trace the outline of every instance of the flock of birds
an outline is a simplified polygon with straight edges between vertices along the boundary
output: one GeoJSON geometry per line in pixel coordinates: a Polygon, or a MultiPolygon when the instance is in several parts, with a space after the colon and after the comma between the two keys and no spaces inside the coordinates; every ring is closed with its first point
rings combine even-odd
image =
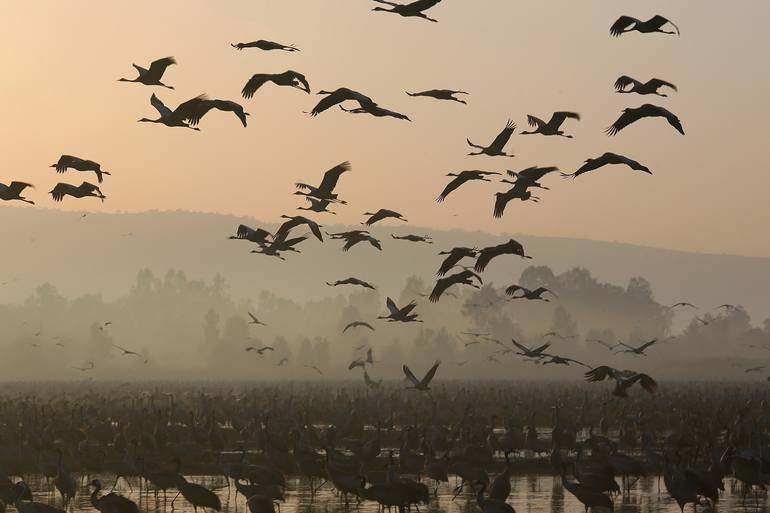
{"type": "MultiPolygon", "coordinates": [[[[390,460],[384,481],[368,485],[360,470],[380,455],[380,428],[375,437],[366,439],[355,458],[338,452],[331,443],[319,454],[308,441],[316,435],[311,425],[303,424],[293,443],[293,457],[307,475],[329,480],[348,504],[348,495],[402,510],[429,500],[429,490],[422,482],[399,476],[390,460]]],[[[363,213],[363,228],[328,234],[317,221],[303,215],[283,215],[284,221],[275,232],[240,224],[231,239],[247,241],[255,245],[251,252],[284,260],[287,253],[300,253],[298,246],[310,238],[341,241],[344,253],[361,244],[382,251],[383,244],[368,229],[385,220],[408,222],[402,213],[384,207],[363,213]]],[[[554,426],[552,460],[565,488],[588,508],[614,508],[608,492],[619,490],[615,477],[640,475],[624,469],[615,442],[591,433],[591,451],[597,465],[575,465],[575,480],[566,479],[566,466],[559,451],[563,447],[554,426]]],[[[755,486],[770,484],[763,457],[727,452],[704,471],[666,460],[663,466],[666,487],[682,508],[688,503],[698,504],[703,497],[715,503],[728,460],[756,478],[741,480],[755,486]]],[[[427,299],[437,303],[454,286],[480,287],[483,283],[482,273],[494,259],[507,256],[531,259],[520,242],[513,239],[488,247],[457,247],[442,251],[435,284],[427,299]]],[[[659,387],[649,374],[602,365],[595,367],[549,351],[551,342],[531,348],[512,339],[510,346],[483,333],[467,333],[472,339],[467,346],[486,340],[502,346],[501,350],[544,365],[581,365],[588,368],[584,378],[590,382],[610,381],[614,384],[613,395],[624,399],[635,384],[651,394],[659,387]]],[[[539,202],[532,190],[549,190],[541,181],[554,173],[573,179],[606,166],[620,165],[651,175],[652,171],[640,162],[620,154],[607,152],[595,158],[589,158],[573,173],[561,173],[556,166],[535,166],[507,173],[500,181],[512,187],[495,195],[493,217],[501,218],[511,200],[539,202]]],[[[461,477],[463,484],[477,484],[477,504],[484,513],[514,513],[513,507],[506,501],[510,492],[510,450],[505,449],[506,468],[491,483],[484,468],[450,463],[449,458],[435,459],[435,449],[424,445],[424,474],[441,483],[449,471],[461,477]]],[[[158,116],[138,121],[198,131],[203,118],[212,111],[232,112],[246,128],[249,115],[238,102],[199,95],[170,109],[154,92],[149,99],[158,116]]],[[[279,471],[269,466],[245,464],[245,453],[240,463],[225,473],[245,496],[251,513],[271,513],[285,481],[279,471]]],[[[407,115],[382,106],[368,95],[346,87],[316,91],[322,97],[307,113],[314,118],[331,110],[411,121],[407,115]]],[[[325,172],[320,182],[297,182],[295,195],[302,196],[306,203],[297,208],[315,214],[336,213],[330,209],[348,205],[336,190],[341,177],[352,170],[349,162],[342,162],[325,172]]],[[[79,185],[60,182],[50,192],[54,201],[91,197],[106,200],[100,186],[111,173],[92,160],[63,154],[52,166],[60,175],[72,171],[93,173],[98,185],[85,180],[79,185]]],[[[182,477],[178,458],[173,472],[142,474],[160,490],[175,488],[196,508],[222,509],[218,497],[209,490],[182,477]]],[[[249,101],[265,86],[290,87],[311,95],[312,89],[306,76],[294,70],[276,74],[256,73],[244,84],[240,95],[249,101]]],[[[650,103],[627,109],[605,130],[612,137],[642,119],[660,117],[683,136],[684,130],[680,119],[665,107],[650,103]]],[[[20,513],[62,513],[58,508],[33,500],[26,482],[13,483],[3,475],[0,492],[3,503],[13,503],[20,513]]],[[[528,114],[526,135],[572,138],[563,125],[580,121],[578,112],[555,111],[547,119],[528,114]]],[[[630,32],[676,34],[680,31],[671,21],[659,15],[645,21],[622,15],[609,29],[613,37],[630,32]]],[[[613,84],[617,93],[666,97],[665,91],[677,91],[675,84],[655,77],[643,82],[624,74],[613,84]]],[[[104,513],[137,513],[136,503],[114,492],[103,494],[100,480],[90,481],[92,506],[104,513]]],[[[146,68],[134,64],[137,76],[119,81],[172,89],[163,79],[169,67],[177,63],[172,56],[154,61],[146,68]]],[[[506,149],[518,126],[511,119],[490,144],[484,145],[467,140],[472,156],[513,157],[506,149]]],[[[442,0],[419,0],[405,4],[381,0],[372,0],[380,4],[372,10],[438,22],[425,13],[442,0]]],[[[474,181],[490,182],[502,172],[466,170],[447,174],[451,179],[435,200],[441,203],[466,183],[474,181]]],[[[376,319],[392,323],[420,323],[416,299],[400,305],[388,296],[385,312],[376,319]]],[[[436,361],[421,378],[406,365],[402,365],[407,387],[431,397],[431,384],[442,362],[436,361]]],[[[545,287],[530,289],[514,283],[504,291],[510,300],[551,301],[557,296],[545,287]]],[[[411,98],[427,98],[466,105],[467,91],[439,88],[405,93],[411,98]]],[[[383,382],[372,379],[367,371],[376,363],[371,347],[350,363],[349,369],[362,369],[366,388],[374,393],[383,388],[383,382]]],[[[239,51],[251,49],[292,53],[301,51],[296,46],[263,40],[230,44],[239,51]]],[[[74,494],[74,478],[64,470],[60,451],[55,484],[66,506],[74,494]]],[[[18,181],[0,185],[0,200],[35,203],[23,194],[32,184],[18,181]]],[[[655,339],[639,345],[611,344],[596,340],[614,352],[643,356],[657,343],[655,339]]],[[[375,290],[375,286],[361,278],[349,277],[325,283],[330,287],[355,286],[375,290]]],[[[411,234],[391,239],[432,245],[431,236],[411,234]]],[[[355,320],[344,327],[343,332],[360,329],[376,330],[367,320],[355,320]]],[[[244,350],[261,356],[275,349],[269,346],[248,346],[244,350]]],[[[143,357],[126,347],[114,346],[125,356],[143,357]]],[[[249,312],[251,325],[262,326],[266,324],[249,312]]],[[[304,366],[322,375],[322,369],[309,363],[304,366]]],[[[95,368],[92,361],[78,370],[87,371],[95,368]]],[[[671,307],[692,307],[684,301],[671,307]]],[[[547,336],[570,337],[553,332],[547,336]]],[[[277,365],[288,363],[284,357],[277,365]]]]}

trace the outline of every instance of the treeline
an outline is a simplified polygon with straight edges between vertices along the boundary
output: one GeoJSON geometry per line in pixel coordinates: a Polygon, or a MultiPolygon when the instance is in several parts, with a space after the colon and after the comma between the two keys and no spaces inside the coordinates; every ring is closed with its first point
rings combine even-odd
{"type": "Polygon", "coordinates": [[[670,308],[655,301],[651,285],[643,278],[633,278],[624,286],[599,282],[585,269],[575,268],[558,275],[546,266],[526,268],[516,282],[528,288],[546,287],[556,295],[550,302],[513,300],[504,295],[505,284],[485,284],[481,289],[455,288],[434,305],[426,300],[433,283],[414,276],[407,279],[396,301],[400,305],[415,299],[422,323],[400,324],[375,320],[385,312],[385,299],[378,292],[353,287],[330,289],[329,297],[300,304],[271,292],[262,292],[257,299],[233,299],[225,280],[218,276],[208,281],[188,279],[182,271],[168,271],[162,278],[146,270],[140,271],[130,291],[113,301],[105,301],[99,294],[66,299],[50,284],[41,285],[23,304],[0,305],[0,322],[3,327],[0,349],[0,370],[4,380],[201,378],[210,379],[321,379],[314,365],[328,378],[361,379],[361,369],[347,370],[348,364],[371,346],[376,363],[368,371],[373,378],[399,378],[405,361],[419,373],[437,359],[443,360],[440,375],[446,378],[516,378],[579,379],[583,369],[536,365],[512,353],[511,337],[528,346],[552,342],[549,351],[593,365],[605,364],[656,373],[665,378],[712,379],[715,372],[728,379],[745,377],[744,367],[770,357],[770,318],[757,327],[741,307],[705,312],[670,308]],[[658,338],[647,357],[615,354],[594,339],[611,346],[619,341],[632,345],[658,338]],[[680,333],[671,332],[675,315],[691,316],[690,324],[680,333]],[[362,327],[341,331],[352,321],[366,321],[376,328],[374,332],[362,327]],[[251,326],[248,312],[253,313],[268,326],[251,326]],[[273,347],[261,355],[247,347],[273,347]],[[485,333],[478,338],[461,332],[485,333]],[[543,336],[554,331],[558,336],[543,336]]]}

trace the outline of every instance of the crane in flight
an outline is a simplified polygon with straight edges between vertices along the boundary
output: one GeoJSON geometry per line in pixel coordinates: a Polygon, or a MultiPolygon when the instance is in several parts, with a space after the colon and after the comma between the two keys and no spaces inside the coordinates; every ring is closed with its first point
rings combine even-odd
{"type": "Polygon", "coordinates": [[[454,191],[469,181],[482,181],[491,182],[491,179],[487,178],[489,176],[502,174],[498,172],[494,172],[475,170],[465,170],[458,173],[448,173],[446,176],[455,178],[449,182],[444,189],[436,199],[437,203],[442,203],[450,193],[454,191]]]}
{"type": "Polygon", "coordinates": [[[121,356],[135,356],[141,358],[143,356],[136,352],[120,346],[115,344],[111,345],[121,351],[121,356]]]}
{"type": "Polygon", "coordinates": [[[510,254],[519,256],[525,259],[531,259],[532,257],[525,254],[523,246],[518,242],[511,238],[508,242],[495,246],[488,247],[481,249],[478,253],[478,257],[474,268],[476,272],[483,272],[491,260],[499,256],[506,254],[510,254]]]}
{"type": "Polygon", "coordinates": [[[613,395],[624,398],[628,397],[628,389],[637,382],[650,394],[654,394],[658,386],[655,380],[647,374],[629,370],[620,370],[604,365],[591,369],[585,373],[585,377],[588,382],[598,382],[607,379],[615,380],[615,387],[613,391],[613,395]]]}
{"type": "Polygon", "coordinates": [[[65,196],[70,196],[75,198],[96,197],[102,200],[102,203],[106,197],[101,191],[99,187],[88,182],[83,182],[78,186],[60,182],[49,192],[52,196],[53,200],[57,202],[61,202],[65,196]]]}
{"type": "Polygon", "coordinates": [[[509,296],[514,300],[516,299],[537,300],[546,302],[550,302],[550,299],[542,297],[544,293],[549,293],[556,297],[558,297],[554,292],[547,288],[543,287],[539,287],[532,290],[519,285],[512,285],[505,289],[505,294],[509,296]],[[518,291],[521,295],[516,295],[518,291]]]}
{"type": "Polygon", "coordinates": [[[523,186],[526,188],[538,188],[546,190],[550,189],[542,185],[539,181],[546,176],[551,173],[559,171],[558,167],[552,166],[547,166],[543,167],[537,166],[534,166],[518,171],[507,170],[507,175],[516,179],[514,182],[504,179],[500,182],[523,186]]]}
{"type": "Polygon", "coordinates": [[[376,107],[376,103],[369,97],[357,91],[343,87],[332,91],[322,90],[317,93],[319,95],[325,95],[325,98],[321,99],[309,114],[314,117],[334,106],[339,105],[346,101],[354,101],[358,103],[360,108],[369,107],[376,107]]]}
{"type": "Polygon", "coordinates": [[[169,108],[154,94],[151,95],[150,104],[159,112],[159,117],[155,119],[141,118],[138,122],[145,122],[162,124],[169,127],[183,127],[198,131],[199,128],[191,126],[186,120],[190,117],[191,113],[203,102],[208,100],[207,95],[200,95],[187,101],[182,103],[173,111],[169,108]]]}
{"type": "Polygon", "coordinates": [[[369,231],[361,230],[354,230],[346,232],[342,232],[331,234],[326,234],[332,239],[341,240],[345,240],[345,244],[342,249],[345,253],[348,251],[354,246],[362,242],[367,242],[372,246],[381,251],[382,249],[381,242],[377,239],[370,235],[369,231]]]}
{"type": "Polygon", "coordinates": [[[372,331],[375,331],[375,328],[368,323],[363,321],[353,321],[345,326],[342,332],[343,333],[345,333],[348,329],[360,327],[364,327],[372,331]]]}
{"type": "Polygon", "coordinates": [[[270,346],[259,347],[249,346],[244,350],[247,352],[256,352],[259,356],[263,356],[263,354],[267,351],[274,351],[274,347],[270,346]]]}
{"type": "Polygon", "coordinates": [[[228,100],[212,99],[208,99],[205,95],[201,95],[197,101],[190,105],[186,118],[190,126],[194,127],[198,125],[203,116],[212,110],[217,110],[225,112],[233,112],[245,128],[247,126],[247,117],[249,113],[245,112],[242,106],[236,102],[228,100]]]}
{"type": "Polygon", "coordinates": [[[405,4],[401,4],[387,0],[372,0],[392,7],[389,9],[382,7],[376,7],[371,10],[376,11],[386,12],[398,14],[403,17],[418,17],[433,22],[437,22],[437,20],[429,17],[423,12],[433,7],[443,0],[418,0],[405,4]]]}
{"type": "Polygon", "coordinates": [[[447,272],[453,268],[464,258],[474,258],[477,256],[478,252],[477,248],[459,247],[455,247],[448,251],[444,251],[437,253],[441,256],[446,255],[446,256],[436,273],[437,276],[444,276],[447,272]]]}
{"type": "Polygon", "coordinates": [[[464,100],[457,98],[456,95],[468,95],[468,92],[458,90],[440,89],[433,89],[424,91],[412,93],[407,91],[406,94],[411,97],[429,97],[440,100],[453,101],[464,104],[468,103],[464,100]]]}
{"type": "Polygon", "coordinates": [[[698,307],[691,303],[682,301],[683,302],[679,302],[675,303],[668,307],[670,309],[674,309],[678,307],[687,307],[692,308],[697,310],[699,308],[698,307]]]}
{"type": "Polygon", "coordinates": [[[70,168],[78,171],[87,172],[94,172],[99,183],[103,183],[103,175],[109,175],[112,173],[102,170],[100,164],[91,160],[83,159],[70,155],[61,155],[58,161],[50,166],[51,167],[56,169],[57,173],[64,173],[70,168]]]}
{"type": "Polygon", "coordinates": [[[546,350],[550,347],[551,343],[548,342],[538,347],[534,348],[530,348],[521,344],[514,339],[511,340],[514,346],[519,349],[520,352],[516,352],[515,354],[526,357],[527,358],[540,359],[547,356],[546,350]]]}
{"type": "Polygon", "coordinates": [[[259,326],[267,326],[264,322],[260,321],[253,313],[249,312],[247,312],[247,313],[251,320],[250,320],[249,324],[259,326]]]}
{"type": "Polygon", "coordinates": [[[533,196],[531,192],[527,190],[527,185],[516,183],[508,191],[495,193],[495,202],[493,212],[493,217],[498,219],[503,217],[505,209],[508,203],[513,200],[518,199],[522,201],[526,201],[531,200],[535,202],[539,201],[539,197],[533,196]]]}
{"type": "Polygon", "coordinates": [[[402,120],[411,121],[411,120],[407,115],[375,105],[365,104],[357,108],[349,109],[341,105],[338,106],[342,111],[353,114],[369,114],[375,117],[391,117],[402,120]]]}
{"type": "Polygon", "coordinates": [[[265,244],[268,242],[268,238],[272,238],[274,236],[269,232],[261,228],[253,229],[246,225],[240,224],[237,229],[236,235],[227,237],[230,239],[235,240],[245,240],[259,244],[265,244]]]}
{"type": "Polygon", "coordinates": [[[241,42],[237,43],[231,43],[231,46],[241,51],[244,49],[255,48],[265,51],[280,50],[290,52],[297,52],[301,50],[293,45],[286,45],[267,40],[258,40],[245,43],[241,42]]]}
{"type": "Polygon", "coordinates": [[[278,74],[254,74],[247,82],[241,91],[243,98],[248,99],[252,98],[259,89],[266,83],[271,82],[277,86],[293,87],[310,94],[311,90],[308,82],[304,74],[292,70],[288,70],[278,74]]]}
{"type": "Polygon", "coordinates": [[[380,221],[388,218],[392,218],[397,219],[404,222],[409,222],[403,216],[403,215],[395,211],[386,209],[380,209],[375,212],[366,212],[362,215],[370,216],[366,221],[361,224],[366,226],[370,226],[380,221]]]}
{"type": "Polygon", "coordinates": [[[411,313],[416,306],[416,302],[412,301],[400,309],[391,298],[387,296],[386,300],[386,304],[388,311],[388,315],[379,316],[376,318],[386,320],[389,322],[402,322],[406,323],[411,322],[424,322],[418,319],[418,315],[411,313]]]}
{"type": "Polygon", "coordinates": [[[432,367],[430,368],[422,379],[418,379],[406,364],[403,365],[403,371],[406,377],[412,385],[407,387],[407,389],[412,389],[422,391],[429,391],[430,389],[429,385],[432,380],[433,379],[440,364],[440,360],[436,360],[432,367]]]}
{"type": "Polygon", "coordinates": [[[429,297],[429,301],[434,303],[439,301],[442,294],[451,286],[459,284],[464,284],[478,289],[483,283],[482,278],[471,270],[467,269],[457,273],[438,279],[429,297]],[[479,281],[479,286],[474,283],[474,278],[479,281]]]}
{"type": "Polygon", "coordinates": [[[571,119],[580,120],[580,116],[577,112],[559,111],[553,113],[549,121],[546,122],[539,118],[532,115],[527,115],[528,125],[536,129],[532,131],[522,131],[520,135],[540,134],[546,136],[561,136],[567,138],[573,138],[573,135],[566,135],[560,128],[566,119],[571,119]]]}
{"type": "Polygon", "coordinates": [[[0,183],[0,200],[7,201],[17,200],[34,205],[34,201],[26,199],[25,197],[20,194],[27,188],[34,188],[33,184],[19,181],[13,181],[8,184],[0,183]]]}
{"type": "Polygon", "coordinates": [[[394,240],[402,240],[410,242],[418,243],[433,244],[432,238],[427,235],[421,235],[409,234],[402,236],[398,236],[392,233],[391,236],[394,240]]]}
{"type": "Polygon", "coordinates": [[[650,78],[647,82],[643,83],[627,75],[623,75],[617,79],[614,85],[617,93],[622,93],[627,94],[634,93],[644,95],[654,94],[663,97],[668,95],[657,91],[662,87],[668,87],[677,92],[677,88],[674,84],[658,78],[650,78]]]}
{"type": "Polygon", "coordinates": [[[685,134],[681,122],[677,116],[665,108],[651,104],[645,104],[637,108],[627,108],[623,110],[623,114],[609,127],[604,131],[608,136],[614,136],[624,128],[644,118],[651,117],[664,117],[670,125],[683,135],[685,134]]]}
{"type": "Polygon", "coordinates": [[[657,339],[653,339],[636,347],[629,346],[621,341],[617,344],[626,348],[615,352],[618,353],[628,353],[637,355],[646,356],[645,350],[653,345],[657,342],[657,339]]]}
{"type": "Polygon", "coordinates": [[[339,179],[342,174],[351,170],[351,164],[346,161],[326,171],[320,184],[316,187],[307,183],[297,182],[295,185],[298,190],[293,194],[298,195],[302,195],[308,198],[313,198],[319,200],[324,200],[335,203],[345,204],[346,202],[338,199],[338,194],[333,192],[336,187],[339,179]]]}
{"type": "Polygon", "coordinates": [[[485,147],[475,144],[468,139],[466,139],[468,145],[479,150],[477,153],[472,152],[467,155],[473,156],[477,155],[498,156],[514,157],[514,155],[505,153],[504,148],[515,130],[516,126],[514,122],[508,119],[506,126],[497,136],[489,146],[485,147]]]}
{"type": "Polygon", "coordinates": [[[658,32],[666,34],[672,34],[681,35],[678,27],[672,22],[666,18],[660,15],[656,15],[649,19],[644,21],[628,16],[623,15],[619,17],[611,27],[610,32],[612,36],[617,37],[627,32],[636,31],[642,33],[653,33],[658,32]],[[672,31],[667,31],[662,28],[668,23],[675,29],[672,31]]]}
{"type": "Polygon", "coordinates": [[[327,285],[334,287],[342,285],[351,285],[360,286],[367,289],[376,290],[376,287],[367,282],[354,277],[350,277],[342,280],[338,280],[334,282],[326,282],[327,285]]]}
{"type": "Polygon", "coordinates": [[[313,235],[320,241],[323,242],[323,236],[319,225],[314,221],[303,216],[293,216],[283,215],[280,217],[287,220],[276,230],[275,238],[281,238],[287,236],[290,231],[295,228],[304,225],[308,227],[313,235]]]}
{"type": "Polygon", "coordinates": [[[607,165],[625,165],[634,170],[643,172],[652,175],[652,173],[649,168],[634,160],[619,154],[606,152],[597,158],[588,158],[585,162],[579,169],[572,173],[567,174],[563,173],[560,175],[564,178],[575,178],[591,171],[593,171],[607,165]]]}
{"type": "Polygon", "coordinates": [[[167,57],[153,61],[150,65],[149,70],[132,63],[132,66],[138,71],[138,76],[134,79],[119,78],[118,81],[139,83],[152,86],[161,86],[173,90],[174,86],[169,86],[161,82],[162,77],[169,65],[178,64],[174,57],[167,57]]]}

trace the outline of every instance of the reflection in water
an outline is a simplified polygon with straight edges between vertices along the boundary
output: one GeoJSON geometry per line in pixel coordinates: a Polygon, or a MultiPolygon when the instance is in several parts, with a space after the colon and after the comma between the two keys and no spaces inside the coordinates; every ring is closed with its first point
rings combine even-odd
{"type": "MultiPolygon", "coordinates": [[[[572,495],[564,490],[559,479],[548,475],[513,476],[511,483],[512,491],[509,500],[518,513],[582,513],[585,509],[572,495]]],[[[280,513],[342,513],[346,509],[328,482],[312,500],[309,483],[305,478],[287,478],[286,501],[280,505],[280,513]]],[[[656,477],[647,477],[638,481],[628,496],[615,498],[615,511],[627,513],[676,513],[679,509],[676,503],[668,496],[662,483],[659,492],[656,477]]],[[[156,513],[192,513],[193,508],[180,496],[171,507],[175,492],[170,491],[165,506],[162,493],[156,499],[153,492],[145,489],[140,495],[137,479],[132,480],[134,490],[130,492],[122,479],[118,492],[139,503],[141,511],[156,513]]],[[[454,481],[439,488],[438,495],[427,508],[422,507],[421,511],[435,513],[478,513],[474,493],[469,489],[452,501],[454,481]]],[[[759,495],[757,508],[753,494],[749,493],[744,501],[740,485],[736,485],[728,477],[725,481],[726,490],[714,510],[724,512],[749,512],[766,511],[768,503],[766,495],[759,495]]],[[[244,498],[239,495],[236,500],[234,488],[228,489],[223,477],[190,477],[189,479],[212,489],[220,496],[224,513],[248,512],[244,498]]],[[[60,505],[60,499],[52,493],[48,493],[46,481],[38,477],[28,477],[28,481],[35,492],[35,500],[60,505]]],[[[89,513],[96,513],[90,502],[89,492],[84,485],[70,510],[89,513]]],[[[351,504],[350,510],[359,513],[377,513],[377,503],[367,501],[357,505],[351,504]]],[[[100,478],[107,490],[112,487],[114,476],[91,476],[100,478]]],[[[705,507],[699,507],[698,511],[705,511],[705,507]]]]}

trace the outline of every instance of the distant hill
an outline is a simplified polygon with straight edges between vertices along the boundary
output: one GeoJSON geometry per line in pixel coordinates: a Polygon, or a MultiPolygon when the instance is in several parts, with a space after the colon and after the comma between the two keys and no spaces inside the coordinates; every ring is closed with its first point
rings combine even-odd
{"type": "MultiPolygon", "coordinates": [[[[218,272],[226,279],[235,297],[254,298],[264,289],[294,300],[316,299],[333,293],[323,282],[354,275],[378,284],[385,293],[398,294],[410,274],[431,279],[441,259],[435,253],[459,245],[480,247],[505,241],[506,237],[479,232],[439,231],[404,224],[372,228],[373,234],[382,240],[384,251],[361,245],[344,254],[338,241],[319,242],[312,238],[301,245],[302,254],[286,254],[287,262],[251,253],[251,243],[226,239],[240,222],[256,226],[275,227],[257,220],[209,213],[148,211],[143,213],[87,214],[5,206],[0,209],[0,236],[2,240],[2,267],[0,271],[0,303],[21,302],[38,286],[49,281],[65,296],[101,294],[108,299],[125,292],[134,282],[138,270],[148,268],[161,275],[170,269],[183,270],[190,278],[210,278],[218,272]],[[390,234],[430,234],[435,242],[431,246],[391,239],[390,234]]],[[[548,265],[557,273],[576,266],[588,268],[599,280],[624,285],[635,275],[650,280],[657,300],[664,304],[685,299],[708,309],[725,302],[742,304],[757,323],[770,316],[770,258],[692,253],[609,242],[512,234],[535,259],[501,258],[489,265],[484,280],[508,284],[515,282],[526,265],[548,265]]],[[[329,225],[324,228],[329,231],[350,228],[329,225]]],[[[333,216],[320,218],[328,224],[333,216]]]]}

